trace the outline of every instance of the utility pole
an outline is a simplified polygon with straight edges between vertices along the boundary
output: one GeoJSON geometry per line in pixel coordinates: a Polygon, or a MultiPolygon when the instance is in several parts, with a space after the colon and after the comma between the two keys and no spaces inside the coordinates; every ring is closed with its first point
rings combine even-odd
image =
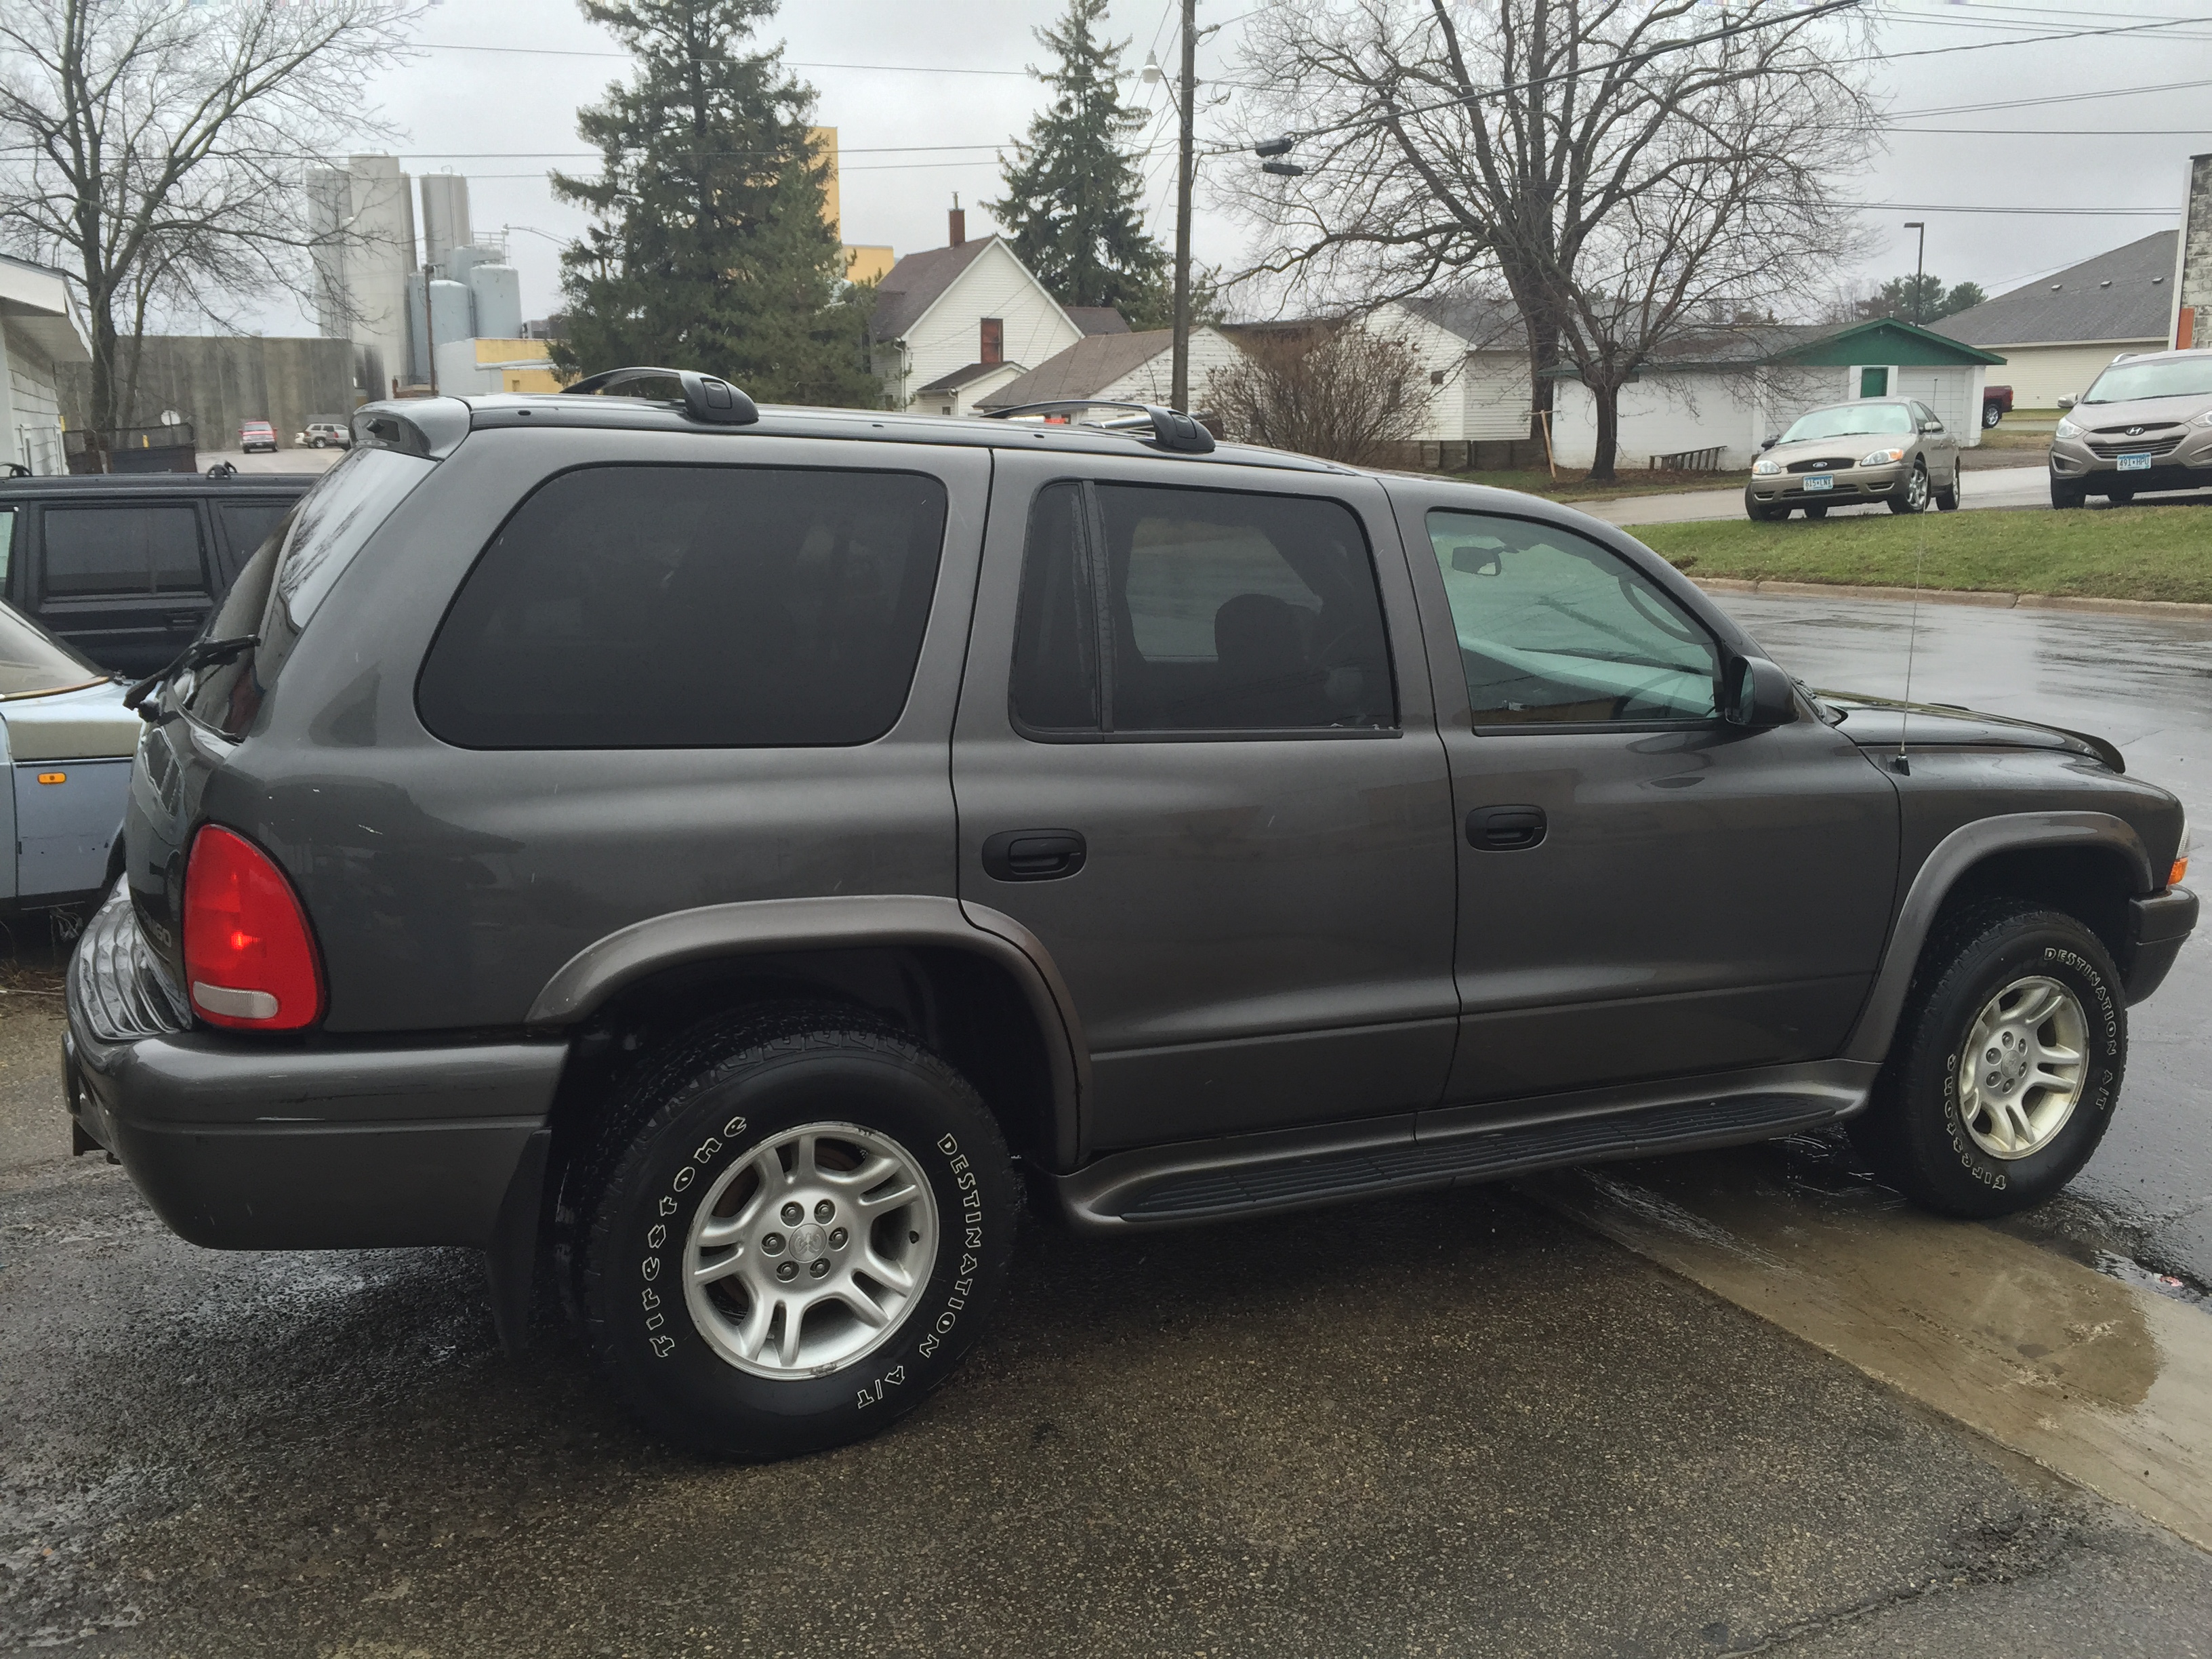
{"type": "Polygon", "coordinates": [[[426,260],[422,268],[424,289],[424,325],[426,355],[428,363],[428,381],[430,396],[436,397],[438,393],[434,325],[432,288],[434,265],[426,260]]]}
{"type": "Polygon", "coordinates": [[[1905,222],[1904,228],[1916,230],[1918,234],[1918,252],[1916,262],[1916,274],[1913,289],[1913,321],[1917,326],[1923,323],[1923,289],[1924,283],[1925,222],[1905,222]]]}
{"type": "Polygon", "coordinates": [[[1176,410],[1188,410],[1189,404],[1189,354],[1192,198],[1194,179],[1194,131],[1196,28],[1195,19],[1196,0],[1182,0],[1182,35],[1180,72],[1178,177],[1174,275],[1170,402],[1176,410]]]}

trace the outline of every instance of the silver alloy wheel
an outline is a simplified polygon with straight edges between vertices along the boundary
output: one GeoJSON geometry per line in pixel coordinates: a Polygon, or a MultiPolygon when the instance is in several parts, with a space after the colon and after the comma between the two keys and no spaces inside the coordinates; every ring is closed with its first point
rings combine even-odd
{"type": "Polygon", "coordinates": [[[1929,493],[1929,480],[1924,467],[1916,465],[1907,481],[1905,500],[1908,511],[1917,513],[1925,510],[1929,493]]]}
{"type": "Polygon", "coordinates": [[[720,1176],[696,1211],[684,1256],[685,1302],[696,1328],[723,1360],[753,1375],[781,1378],[822,1375],[859,1360],[890,1340],[927,1282],[939,1250],[939,1222],[933,1189],[913,1154],[886,1135],[852,1124],[819,1122],[778,1133],[720,1176]]]}
{"type": "Polygon", "coordinates": [[[2083,1092],[2089,1023],[2075,994],[2057,981],[2030,975],[2005,987],[1986,1003],[1971,1029],[1958,1064],[1960,1118],[1975,1145],[1993,1158],[2008,1161],[2027,1158],[2047,1146],[2066,1124],[2083,1092]]]}

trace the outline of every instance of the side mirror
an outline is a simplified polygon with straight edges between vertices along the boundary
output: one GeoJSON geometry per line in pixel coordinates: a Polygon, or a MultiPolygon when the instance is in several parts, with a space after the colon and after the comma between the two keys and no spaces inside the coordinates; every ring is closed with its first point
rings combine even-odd
{"type": "Polygon", "coordinates": [[[1940,420],[1930,420],[1922,425],[1921,431],[1925,434],[1942,434],[1945,429],[1940,420]]]}
{"type": "Polygon", "coordinates": [[[2078,400],[2074,395],[2060,396],[2057,401],[2057,406],[2063,410],[2069,410],[2075,406],[2078,400]]]}
{"type": "Polygon", "coordinates": [[[1770,449],[1779,442],[1781,435],[1778,432],[1768,434],[1762,440],[1760,447],[1762,450],[1770,449]]]}
{"type": "Polygon", "coordinates": [[[1749,729],[1762,729],[1792,722],[1796,717],[1794,688],[1790,677],[1773,663],[1763,658],[1737,657],[1729,659],[1722,676],[1721,712],[1727,723],[1749,729]]]}

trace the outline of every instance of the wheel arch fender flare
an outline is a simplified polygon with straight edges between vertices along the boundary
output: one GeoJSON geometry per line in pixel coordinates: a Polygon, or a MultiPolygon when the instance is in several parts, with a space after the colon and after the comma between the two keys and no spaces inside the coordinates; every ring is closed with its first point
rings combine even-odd
{"type": "Polygon", "coordinates": [[[1843,1058],[1880,1063],[1887,1055],[1915,969],[1942,906],[1958,884],[1977,865],[1999,854],[2045,849],[2091,848],[2110,853],[2126,864],[2138,895],[2156,887],[2148,852],[2134,826],[2112,814],[2080,810],[2002,814],[1975,820],[1954,829],[1932,849],[1914,875],[1896,916],[1873,987],[1844,1050],[1843,1058]]]}
{"type": "Polygon", "coordinates": [[[665,913],[620,928],[579,951],[547,981],[526,1018],[531,1030],[556,1031],[577,1024],[631,983],[650,974],[693,963],[782,951],[907,945],[951,948],[984,957],[1005,970],[1018,988],[1042,1039],[1050,1079],[1054,1151],[1063,1167],[1072,1167],[1087,1152],[1091,1060],[1082,1026],[1063,977],[1043,943],[1019,921],[994,909],[941,895],[856,895],[732,902],[665,913]]]}

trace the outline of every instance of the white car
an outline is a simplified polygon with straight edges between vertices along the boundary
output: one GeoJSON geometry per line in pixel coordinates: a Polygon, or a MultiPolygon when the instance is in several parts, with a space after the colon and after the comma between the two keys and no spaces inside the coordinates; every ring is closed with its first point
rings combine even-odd
{"type": "Polygon", "coordinates": [[[329,447],[351,448],[350,429],[343,423],[330,422],[310,422],[295,438],[295,446],[320,449],[329,447]]]}
{"type": "Polygon", "coordinates": [[[0,912],[46,908],[94,899],[112,878],[111,860],[123,820],[132,762],[144,723],[124,704],[125,686],[10,607],[0,603],[0,741],[9,763],[9,788],[0,791],[0,817],[12,822],[12,832],[0,836],[0,848],[13,848],[13,857],[0,856],[0,912]]]}

